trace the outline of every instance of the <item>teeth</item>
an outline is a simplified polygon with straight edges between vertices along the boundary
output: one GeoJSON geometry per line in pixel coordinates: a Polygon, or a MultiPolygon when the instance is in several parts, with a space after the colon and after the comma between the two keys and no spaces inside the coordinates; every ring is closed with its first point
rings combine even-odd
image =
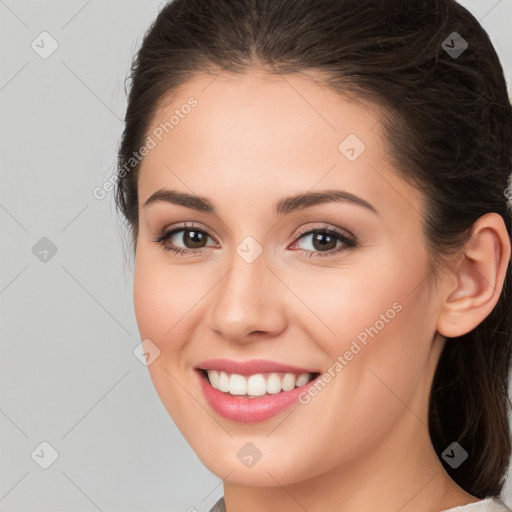
{"type": "Polygon", "coordinates": [[[281,386],[283,391],[289,391],[295,388],[296,379],[295,375],[294,375],[290,373],[286,373],[282,381],[281,386]]]}
{"type": "Polygon", "coordinates": [[[243,395],[247,394],[247,380],[243,376],[236,374],[231,374],[229,382],[229,392],[234,395],[243,395]]]}
{"type": "Polygon", "coordinates": [[[298,374],[288,373],[255,374],[248,377],[237,374],[228,374],[224,371],[212,370],[207,370],[208,378],[213,388],[232,395],[245,395],[251,397],[258,397],[267,394],[275,394],[284,391],[289,391],[305,384],[311,380],[313,374],[307,373],[298,374]]]}
{"type": "Polygon", "coordinates": [[[309,373],[306,373],[299,375],[296,381],[296,386],[298,387],[303,385],[307,383],[310,379],[310,375],[309,373]]]}
{"type": "Polygon", "coordinates": [[[260,374],[250,376],[247,380],[247,394],[254,396],[261,396],[265,394],[267,390],[267,384],[264,376],[260,374]]]}
{"type": "Polygon", "coordinates": [[[218,387],[217,389],[224,392],[228,392],[230,384],[229,383],[229,376],[224,372],[219,372],[218,387]]]}
{"type": "Polygon", "coordinates": [[[282,389],[282,384],[281,380],[277,374],[275,373],[271,373],[273,374],[270,374],[267,380],[267,391],[268,393],[273,394],[279,393],[282,389]]]}

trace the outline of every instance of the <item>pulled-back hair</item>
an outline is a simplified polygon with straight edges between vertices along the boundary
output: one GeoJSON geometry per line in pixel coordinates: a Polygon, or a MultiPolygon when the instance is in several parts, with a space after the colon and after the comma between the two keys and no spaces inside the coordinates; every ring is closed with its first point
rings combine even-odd
{"type": "MultiPolygon", "coordinates": [[[[118,175],[115,192],[116,205],[125,218],[136,251],[138,232],[137,186],[139,163],[126,173],[126,163],[144,143],[152,119],[165,98],[167,102],[186,82],[203,73],[248,73],[257,68],[273,73],[309,73],[343,96],[375,104],[386,114],[381,117],[386,146],[401,177],[423,191],[427,204],[424,219],[425,239],[436,269],[446,256],[462,248],[469,238],[476,219],[491,211],[502,215],[510,238],[511,216],[505,193],[511,168],[511,106],[502,67],[486,32],[470,12],[451,0],[175,0],[164,6],[146,34],[132,65],[125,124],[118,155],[118,175]],[[459,54],[459,35],[468,47],[459,54]]],[[[512,278],[509,264],[499,302],[485,320],[468,334],[447,340],[434,375],[429,404],[429,431],[434,448],[450,477],[467,492],[480,498],[500,495],[511,451],[508,390],[512,336],[512,278]],[[468,459],[455,469],[445,463],[440,454],[455,440],[468,452],[468,459]]]]}

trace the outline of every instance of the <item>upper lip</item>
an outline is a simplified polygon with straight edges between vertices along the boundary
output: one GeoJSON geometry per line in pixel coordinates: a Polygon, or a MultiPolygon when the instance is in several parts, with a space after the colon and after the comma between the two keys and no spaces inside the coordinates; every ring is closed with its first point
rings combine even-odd
{"type": "Polygon", "coordinates": [[[209,359],[199,363],[195,369],[210,370],[218,370],[233,374],[245,375],[246,376],[258,373],[269,373],[278,372],[299,374],[306,373],[317,373],[317,371],[290,365],[262,359],[243,361],[239,361],[227,359],[209,359]]]}

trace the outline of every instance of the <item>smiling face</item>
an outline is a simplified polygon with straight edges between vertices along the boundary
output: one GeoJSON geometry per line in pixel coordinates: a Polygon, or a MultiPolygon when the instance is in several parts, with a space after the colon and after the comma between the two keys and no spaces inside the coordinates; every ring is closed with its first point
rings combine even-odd
{"type": "MultiPolygon", "coordinates": [[[[139,223],[134,282],[134,303],[141,339],[149,339],[161,352],[148,367],[160,399],[193,449],[209,469],[233,484],[270,487],[298,483],[328,472],[363,479],[369,468],[393,468],[406,473],[412,462],[433,456],[426,424],[431,380],[444,340],[435,334],[439,306],[429,274],[428,254],[422,228],[423,196],[408,185],[387,161],[377,109],[362,108],[304,77],[249,74],[235,76],[224,73],[215,79],[202,75],[187,84],[154,121],[148,133],[157,144],[144,158],[138,183],[139,223]],[[249,394],[261,394],[265,384],[277,387],[282,380],[267,384],[270,372],[284,378],[295,391],[271,392],[258,400],[212,390],[200,368],[215,368],[227,374],[213,374],[215,388],[233,373],[245,375],[264,374],[253,378],[249,394]],[[235,366],[253,360],[268,360],[278,366],[235,366]],[[317,379],[309,384],[293,379],[304,372],[317,379]],[[157,128],[174,115],[172,130],[157,128]],[[310,201],[285,199],[315,193],[310,201]],[[183,107],[191,96],[198,101],[193,108],[183,107]],[[179,255],[168,248],[189,251],[179,255]],[[211,359],[229,360],[225,366],[211,359]],[[187,202],[183,193],[197,198],[187,202]],[[281,397],[294,392],[293,400],[281,397]],[[165,240],[156,240],[173,231],[165,240]]],[[[246,379],[232,378],[232,394],[244,395],[246,379]]]]}

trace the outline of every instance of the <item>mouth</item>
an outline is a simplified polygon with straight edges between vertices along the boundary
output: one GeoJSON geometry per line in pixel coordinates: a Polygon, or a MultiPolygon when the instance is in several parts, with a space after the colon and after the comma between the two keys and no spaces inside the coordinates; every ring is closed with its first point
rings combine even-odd
{"type": "Polygon", "coordinates": [[[260,360],[242,363],[228,360],[212,360],[194,368],[203,394],[207,402],[213,411],[223,418],[240,423],[252,423],[264,421],[275,416],[299,401],[300,395],[320,377],[321,373],[303,368],[299,368],[260,360]]]}
{"type": "Polygon", "coordinates": [[[256,399],[266,396],[288,392],[306,385],[316,379],[321,374],[318,372],[304,372],[300,373],[282,372],[268,372],[245,375],[212,369],[202,369],[197,369],[203,379],[214,389],[234,397],[240,397],[250,399],[256,399]]]}
{"type": "MultiPolygon", "coordinates": [[[[265,421],[273,417],[300,402],[300,397],[320,376],[320,372],[310,372],[306,371],[294,372],[289,366],[287,372],[280,372],[276,371],[257,373],[251,373],[248,366],[241,367],[237,364],[236,370],[241,373],[231,373],[225,364],[223,369],[194,368],[199,381],[199,385],[208,404],[214,412],[223,418],[239,423],[247,424],[265,421]]],[[[263,367],[259,367],[260,371],[269,368],[267,364],[263,367]]]]}

